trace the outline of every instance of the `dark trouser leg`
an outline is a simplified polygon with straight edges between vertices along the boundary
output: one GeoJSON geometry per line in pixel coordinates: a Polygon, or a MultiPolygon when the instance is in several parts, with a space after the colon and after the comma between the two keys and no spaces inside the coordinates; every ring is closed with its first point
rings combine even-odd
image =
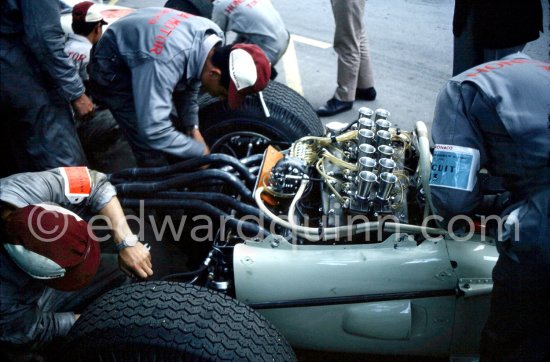
{"type": "Polygon", "coordinates": [[[550,265],[533,265],[516,263],[501,255],[493,272],[494,284],[492,295],[490,315],[481,335],[481,361],[543,361],[550,356],[550,295],[550,265]]]}
{"type": "Polygon", "coordinates": [[[22,45],[8,42],[0,42],[0,104],[2,108],[2,132],[1,136],[11,149],[11,154],[17,164],[18,172],[27,171],[38,171],[63,166],[73,166],[86,165],[87,161],[79,141],[69,103],[62,98],[46,76],[38,71],[39,65],[31,62],[22,45]]]}
{"type": "Polygon", "coordinates": [[[473,33],[473,20],[471,14],[466,18],[466,23],[460,35],[454,37],[453,50],[453,70],[452,75],[455,76],[475,66],[483,63],[483,49],[476,45],[473,33]]]}
{"type": "Polygon", "coordinates": [[[77,122],[77,128],[81,142],[89,162],[90,168],[105,173],[112,173],[127,168],[136,167],[136,162],[131,148],[122,133],[116,121],[109,110],[105,109],[96,110],[95,115],[92,119],[87,121],[77,122]]]}
{"type": "Polygon", "coordinates": [[[110,92],[104,88],[100,90],[96,88],[94,99],[99,99],[102,105],[109,109],[112,115],[120,127],[120,131],[131,147],[138,166],[143,167],[162,166],[168,164],[163,153],[145,147],[142,140],[138,137],[137,120],[133,99],[131,93],[121,92],[110,92]]]}

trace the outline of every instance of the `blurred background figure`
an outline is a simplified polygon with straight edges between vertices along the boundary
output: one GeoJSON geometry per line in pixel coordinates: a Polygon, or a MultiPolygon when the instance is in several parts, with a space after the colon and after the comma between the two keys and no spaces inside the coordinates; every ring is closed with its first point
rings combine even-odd
{"type": "Polygon", "coordinates": [[[453,76],[475,66],[489,61],[496,60],[508,55],[522,50],[528,42],[538,39],[541,31],[543,31],[543,14],[540,0],[455,0],[455,6],[453,20],[454,48],[453,69],[453,76]]]}
{"type": "MultiPolygon", "coordinates": [[[[100,106],[95,105],[95,113],[92,119],[86,120],[76,119],[77,131],[85,153],[91,167],[96,170],[108,173],[114,172],[121,169],[135,166],[135,160],[129,144],[123,137],[117,124],[110,111],[100,106]]],[[[103,33],[103,27],[108,23],[102,18],[100,6],[90,1],[84,1],[75,5],[72,10],[72,21],[71,26],[74,33],[68,33],[64,51],[69,57],[78,71],[79,75],[85,86],[88,96],[89,78],[87,68],[91,58],[92,48],[100,39],[103,33]]]]}
{"type": "Polygon", "coordinates": [[[75,129],[73,117],[73,109],[76,117],[87,118],[93,114],[93,104],[84,92],[84,86],[77,71],[64,51],[65,36],[60,25],[60,5],[58,0],[33,1],[29,0],[5,0],[0,3],[0,105],[3,114],[0,126],[2,161],[0,176],[23,171],[38,171],[60,166],[86,165],[87,161],[75,129]]]}

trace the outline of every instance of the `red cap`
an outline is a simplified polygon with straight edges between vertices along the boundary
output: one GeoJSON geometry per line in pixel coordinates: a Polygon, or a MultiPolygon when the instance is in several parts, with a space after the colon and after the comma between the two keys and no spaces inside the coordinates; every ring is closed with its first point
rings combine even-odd
{"type": "Polygon", "coordinates": [[[8,239],[4,246],[11,258],[21,269],[34,278],[39,279],[52,288],[64,291],[72,291],[80,289],[88,284],[96,274],[100,260],[100,248],[86,222],[70,211],[57,206],[47,205],[31,205],[18,209],[10,214],[6,222],[6,228],[8,239]]]}
{"type": "Polygon", "coordinates": [[[232,48],[229,57],[229,65],[230,79],[228,93],[228,104],[231,109],[237,109],[244,100],[247,95],[262,91],[268,85],[271,75],[271,66],[264,52],[257,45],[249,44],[235,44],[232,48]]]}
{"type": "Polygon", "coordinates": [[[77,4],[73,7],[72,14],[73,23],[93,23],[101,21],[104,25],[108,23],[104,21],[102,16],[98,5],[90,1],[84,1],[77,4]]]}

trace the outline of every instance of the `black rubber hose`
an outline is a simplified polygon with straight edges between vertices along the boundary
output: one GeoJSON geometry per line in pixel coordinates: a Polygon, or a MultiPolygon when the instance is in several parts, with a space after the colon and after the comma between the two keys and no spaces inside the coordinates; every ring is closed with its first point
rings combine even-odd
{"type": "Polygon", "coordinates": [[[154,198],[165,199],[197,199],[213,204],[221,204],[237,211],[243,215],[249,215],[260,218],[266,218],[266,220],[271,221],[267,216],[260,212],[259,208],[249,205],[222,193],[210,192],[179,192],[168,191],[164,192],[155,193],[154,198]]]}
{"type": "Polygon", "coordinates": [[[120,198],[120,202],[123,207],[134,208],[142,207],[141,206],[143,202],[144,207],[163,209],[162,208],[190,209],[202,212],[206,215],[220,219],[222,216],[227,225],[238,232],[240,231],[244,232],[243,238],[252,236],[267,236],[269,233],[257,224],[249,221],[244,221],[227,214],[221,210],[206,202],[201,200],[178,200],[156,199],[138,199],[120,198]]]}
{"type": "Polygon", "coordinates": [[[158,167],[140,168],[129,168],[109,175],[109,181],[115,184],[120,183],[124,183],[124,180],[130,180],[142,177],[156,178],[180,172],[186,172],[195,170],[205,165],[226,165],[237,171],[249,186],[254,184],[255,180],[255,176],[251,174],[246,166],[237,159],[229,155],[217,153],[190,159],[171,165],[158,167]]]}
{"type": "Polygon", "coordinates": [[[354,121],[348,124],[345,128],[340,131],[340,133],[343,133],[347,131],[354,125],[359,122],[357,121],[357,119],[356,121],[354,121]]]}
{"type": "Polygon", "coordinates": [[[161,278],[160,277],[160,281],[173,280],[173,279],[182,278],[194,277],[198,275],[207,270],[208,266],[203,264],[197,269],[192,271],[186,272],[182,272],[166,275],[161,278]]]}
{"type": "Polygon", "coordinates": [[[240,161],[241,163],[248,166],[253,165],[259,163],[263,160],[263,154],[256,154],[240,159],[240,161]]]}
{"type": "Polygon", "coordinates": [[[207,169],[173,177],[167,180],[162,181],[144,182],[129,182],[116,185],[117,192],[122,196],[126,194],[139,193],[154,193],[167,190],[179,186],[187,186],[199,183],[205,180],[218,179],[229,185],[248,201],[253,201],[252,192],[244,185],[240,179],[233,175],[223,171],[214,169],[207,169]]]}

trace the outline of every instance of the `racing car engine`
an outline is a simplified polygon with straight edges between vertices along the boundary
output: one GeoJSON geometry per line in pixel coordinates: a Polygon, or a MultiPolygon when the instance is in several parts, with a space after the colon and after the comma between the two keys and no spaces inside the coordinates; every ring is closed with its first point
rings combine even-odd
{"type": "MultiPolygon", "coordinates": [[[[290,230],[304,241],[339,240],[358,224],[363,225],[389,217],[394,223],[409,223],[409,203],[415,207],[423,202],[416,174],[419,159],[416,135],[391,124],[388,111],[381,109],[374,111],[367,108],[360,108],[358,120],[350,124],[330,123],[326,126],[326,134],[322,137],[307,136],[298,140],[287,150],[279,152],[271,148],[266,151],[255,194],[256,201],[261,210],[290,230]],[[415,191],[409,196],[409,190],[415,191]]],[[[352,241],[347,237],[346,242],[352,241]]]]}

